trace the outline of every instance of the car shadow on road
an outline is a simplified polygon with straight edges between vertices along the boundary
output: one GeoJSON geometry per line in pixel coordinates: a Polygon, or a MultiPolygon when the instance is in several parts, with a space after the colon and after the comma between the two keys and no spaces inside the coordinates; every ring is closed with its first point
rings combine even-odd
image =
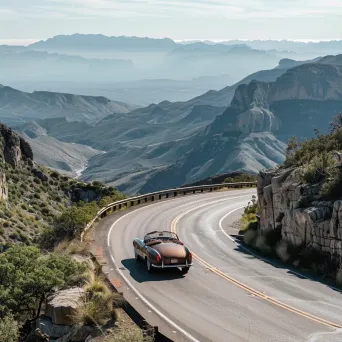
{"type": "Polygon", "coordinates": [[[289,275],[296,277],[300,279],[309,279],[312,281],[318,282],[342,294],[342,288],[337,287],[329,281],[327,281],[321,277],[315,276],[299,269],[297,269],[293,266],[284,263],[279,259],[272,257],[267,257],[262,255],[255,250],[245,245],[243,242],[237,241],[237,246],[235,250],[243,254],[250,259],[257,259],[276,268],[282,269],[286,270],[289,275]]]}
{"type": "Polygon", "coordinates": [[[136,281],[140,283],[145,282],[163,281],[167,281],[184,278],[184,276],[178,268],[174,269],[154,269],[152,273],[148,273],[145,263],[141,260],[137,261],[133,258],[125,259],[121,261],[123,266],[119,269],[123,271],[127,270],[130,272],[130,276],[136,281]]]}

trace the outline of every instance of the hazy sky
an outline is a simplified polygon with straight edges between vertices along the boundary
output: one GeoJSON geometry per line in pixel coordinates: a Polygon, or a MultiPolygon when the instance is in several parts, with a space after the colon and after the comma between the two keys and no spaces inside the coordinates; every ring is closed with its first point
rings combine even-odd
{"type": "Polygon", "coordinates": [[[58,34],[87,33],[101,33],[107,35],[129,35],[159,37],[169,37],[177,40],[188,39],[207,39],[218,40],[241,39],[278,39],[319,40],[342,39],[342,0],[203,0],[0,0],[0,42],[17,43],[25,43],[31,40],[45,39],[58,34]]]}

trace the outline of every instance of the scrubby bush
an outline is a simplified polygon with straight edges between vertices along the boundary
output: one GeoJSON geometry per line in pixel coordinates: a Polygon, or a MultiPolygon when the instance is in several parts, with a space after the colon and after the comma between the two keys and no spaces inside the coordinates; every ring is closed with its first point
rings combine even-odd
{"type": "Polygon", "coordinates": [[[1,318],[0,319],[0,342],[17,342],[19,338],[19,333],[18,324],[17,322],[12,315],[8,315],[1,318]]]}

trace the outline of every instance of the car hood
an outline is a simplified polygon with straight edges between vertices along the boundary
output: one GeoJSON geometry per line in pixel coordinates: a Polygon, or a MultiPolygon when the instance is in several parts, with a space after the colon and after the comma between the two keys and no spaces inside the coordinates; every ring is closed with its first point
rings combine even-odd
{"type": "Polygon", "coordinates": [[[183,245],[178,244],[174,243],[161,243],[159,244],[153,245],[152,248],[159,252],[159,253],[162,257],[169,258],[173,257],[180,258],[185,258],[186,256],[186,251],[183,245]]]}

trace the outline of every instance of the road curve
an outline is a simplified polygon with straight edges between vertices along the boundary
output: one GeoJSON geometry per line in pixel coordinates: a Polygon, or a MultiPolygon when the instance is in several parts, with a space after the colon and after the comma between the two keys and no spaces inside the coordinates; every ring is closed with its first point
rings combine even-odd
{"type": "Polygon", "coordinates": [[[211,193],[181,197],[138,208],[119,217],[109,217],[104,221],[108,226],[108,250],[115,266],[127,284],[127,288],[134,291],[134,299],[141,301],[146,310],[143,314],[156,312],[166,323],[174,334],[173,339],[177,341],[281,341],[341,341],[340,330],[333,327],[342,325],[341,293],[318,282],[297,275],[285,268],[274,266],[249,254],[224,231],[225,227],[237,219],[256,190],[242,190],[211,193]],[[143,237],[146,232],[154,230],[170,230],[175,229],[182,240],[196,256],[193,267],[187,275],[183,276],[177,271],[148,274],[144,263],[134,261],[132,242],[135,237],[143,237]]]}

